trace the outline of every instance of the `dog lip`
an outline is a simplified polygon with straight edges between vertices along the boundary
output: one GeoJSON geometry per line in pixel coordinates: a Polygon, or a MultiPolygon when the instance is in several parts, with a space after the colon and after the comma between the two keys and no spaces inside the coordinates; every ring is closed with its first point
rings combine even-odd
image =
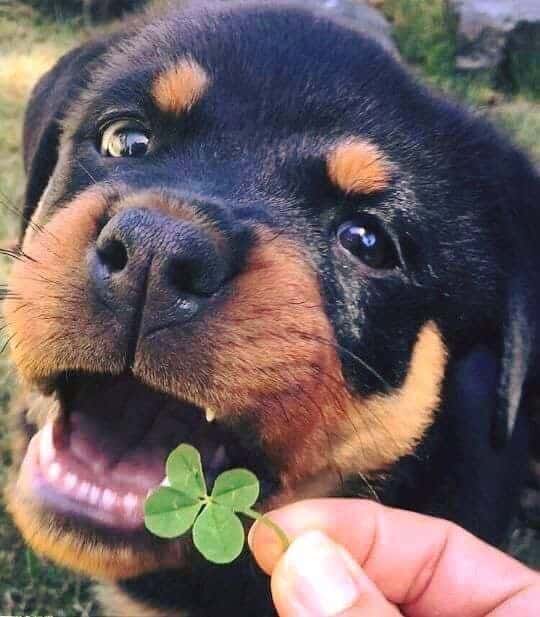
{"type": "Polygon", "coordinates": [[[110,486],[92,482],[82,474],[86,473],[82,467],[73,468],[72,461],[66,461],[66,456],[56,450],[53,437],[54,429],[53,421],[49,421],[31,440],[20,471],[18,486],[23,494],[30,494],[31,499],[42,509],[73,520],[78,519],[121,532],[131,532],[141,530],[143,526],[142,504],[145,496],[134,492],[117,492],[110,486]]]}
{"type": "Polygon", "coordinates": [[[34,381],[32,384],[35,389],[43,395],[48,397],[54,394],[58,391],[64,375],[65,374],[61,372],[57,372],[44,377],[42,377],[34,381]]]}

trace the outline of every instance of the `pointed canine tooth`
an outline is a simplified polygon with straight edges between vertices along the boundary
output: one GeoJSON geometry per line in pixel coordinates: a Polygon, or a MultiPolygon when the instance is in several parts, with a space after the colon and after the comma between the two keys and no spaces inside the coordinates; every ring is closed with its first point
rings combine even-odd
{"type": "Polygon", "coordinates": [[[63,483],[66,490],[71,491],[78,483],[78,478],[75,474],[70,472],[66,474],[65,478],[63,483]]]}
{"type": "Polygon", "coordinates": [[[117,497],[116,493],[108,489],[104,489],[101,501],[103,506],[106,510],[110,510],[114,507],[117,497]]]}
{"type": "Polygon", "coordinates": [[[206,419],[208,423],[210,423],[214,421],[216,417],[216,412],[215,410],[210,408],[206,408],[205,413],[206,419]]]}
{"type": "Polygon", "coordinates": [[[48,466],[47,471],[47,475],[49,479],[49,480],[53,481],[57,480],[60,476],[62,472],[62,468],[60,464],[56,462],[53,462],[48,466]]]}
{"type": "Polygon", "coordinates": [[[169,487],[171,486],[168,477],[165,477],[161,483],[160,485],[165,487],[169,487]]]}
{"type": "Polygon", "coordinates": [[[53,441],[53,426],[52,422],[48,422],[41,431],[40,440],[40,446],[39,450],[40,456],[40,460],[42,464],[47,464],[54,460],[56,453],[53,441]]]}

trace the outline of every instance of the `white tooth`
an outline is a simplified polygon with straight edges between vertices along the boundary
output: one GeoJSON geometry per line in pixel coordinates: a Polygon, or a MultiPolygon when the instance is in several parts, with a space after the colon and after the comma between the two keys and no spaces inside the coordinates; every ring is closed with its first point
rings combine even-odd
{"type": "Polygon", "coordinates": [[[70,491],[76,486],[78,482],[78,478],[75,474],[71,473],[67,473],[64,479],[63,483],[66,490],[70,491]]]}
{"type": "Polygon", "coordinates": [[[214,454],[210,463],[210,467],[215,468],[219,468],[225,465],[227,461],[227,457],[226,450],[224,445],[220,445],[214,454]]]}
{"type": "Polygon", "coordinates": [[[101,489],[94,485],[91,485],[89,496],[89,500],[92,505],[96,505],[99,501],[101,493],[101,489]]]}
{"type": "Polygon", "coordinates": [[[165,477],[161,483],[160,485],[166,487],[170,487],[171,485],[169,480],[168,477],[165,477]]]}
{"type": "Polygon", "coordinates": [[[49,479],[49,480],[53,481],[57,480],[60,476],[62,472],[62,468],[60,464],[56,462],[54,462],[49,465],[47,469],[47,475],[49,479]]]}
{"type": "Polygon", "coordinates": [[[53,442],[53,422],[48,422],[41,431],[40,442],[40,459],[42,464],[47,464],[54,460],[56,453],[55,448],[53,442]]]}
{"type": "Polygon", "coordinates": [[[212,409],[208,408],[206,408],[205,413],[207,422],[210,423],[214,421],[216,417],[216,411],[212,409]]]}
{"type": "Polygon", "coordinates": [[[102,503],[103,507],[107,510],[111,510],[113,508],[117,498],[117,494],[109,489],[104,489],[102,497],[102,503]]]}
{"type": "Polygon", "coordinates": [[[81,483],[77,492],[77,496],[82,499],[86,499],[90,490],[90,484],[85,481],[81,483]]]}
{"type": "Polygon", "coordinates": [[[127,493],[123,498],[123,505],[126,511],[130,514],[132,514],[139,504],[139,500],[135,494],[131,493],[127,493]]]}

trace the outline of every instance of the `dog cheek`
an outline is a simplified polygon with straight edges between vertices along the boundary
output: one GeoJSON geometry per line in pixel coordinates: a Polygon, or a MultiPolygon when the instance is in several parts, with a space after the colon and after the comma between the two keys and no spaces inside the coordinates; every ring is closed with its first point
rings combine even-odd
{"type": "Polygon", "coordinates": [[[111,547],[95,539],[91,539],[73,530],[67,530],[56,523],[54,517],[39,509],[21,490],[15,479],[11,479],[6,489],[6,497],[7,509],[28,545],[37,553],[45,555],[59,565],[91,577],[106,580],[120,580],[137,576],[162,568],[175,567],[181,564],[181,556],[177,544],[169,543],[155,550],[141,549],[126,543],[118,542],[117,546],[111,547]]]}
{"type": "Polygon", "coordinates": [[[97,353],[84,352],[94,348],[98,325],[92,313],[88,299],[88,277],[86,263],[87,250],[97,236],[100,218],[104,215],[107,206],[104,195],[98,190],[93,189],[83,193],[60,211],[42,228],[35,230],[25,239],[22,249],[26,257],[15,264],[9,279],[10,298],[5,302],[4,313],[10,339],[12,357],[23,378],[34,380],[47,377],[65,368],[75,369],[79,367],[89,369],[103,367],[104,357],[114,366],[115,349],[108,349],[105,339],[99,359],[97,353]]]}
{"type": "Polygon", "coordinates": [[[238,415],[255,424],[266,454],[280,472],[282,484],[285,491],[328,467],[328,441],[340,402],[347,389],[343,378],[332,326],[324,310],[318,275],[304,247],[290,239],[275,236],[270,230],[259,228],[256,241],[243,272],[236,281],[231,299],[208,328],[215,348],[209,361],[211,378],[209,390],[218,397],[212,404],[225,409],[229,415],[238,415]]]}
{"type": "Polygon", "coordinates": [[[362,396],[353,394],[345,379],[332,326],[324,311],[318,278],[303,249],[289,240],[279,239],[269,243],[264,231],[259,231],[259,238],[244,274],[237,281],[233,298],[210,328],[215,351],[211,360],[212,373],[211,393],[235,393],[235,400],[217,400],[216,404],[229,404],[231,413],[251,414],[266,450],[279,469],[285,490],[313,481],[318,487],[317,474],[326,479],[322,482],[335,487],[345,473],[370,473],[387,468],[400,458],[413,452],[433,422],[438,408],[447,359],[447,351],[441,334],[434,321],[424,324],[412,349],[408,370],[402,385],[387,393],[362,396]]]}
{"type": "Polygon", "coordinates": [[[308,498],[339,493],[344,477],[358,475],[369,478],[387,469],[402,457],[412,454],[436,418],[447,361],[447,351],[439,330],[433,322],[427,322],[420,331],[412,352],[407,374],[402,385],[388,393],[362,397],[351,393],[342,375],[338,361],[312,382],[309,397],[302,407],[310,412],[293,432],[289,431],[290,423],[282,424],[280,429],[276,424],[267,423],[262,433],[268,441],[269,447],[278,455],[284,492],[269,503],[270,508],[279,507],[292,499],[308,498]]]}
{"type": "Polygon", "coordinates": [[[281,395],[290,391],[296,383],[300,389],[306,381],[310,382],[321,365],[333,362],[334,350],[332,346],[333,334],[332,328],[324,311],[316,272],[302,247],[291,240],[273,238],[270,231],[260,228],[258,232],[258,239],[248,258],[246,266],[235,282],[230,301],[221,308],[209,327],[210,339],[216,343],[211,358],[212,379],[210,390],[219,392],[229,383],[227,390],[242,393],[244,401],[238,401],[241,407],[248,406],[266,396],[281,395]]]}
{"type": "Polygon", "coordinates": [[[425,324],[420,331],[412,352],[408,370],[403,384],[388,394],[377,394],[366,398],[352,397],[345,403],[346,414],[349,420],[348,424],[343,425],[339,444],[335,451],[336,462],[344,473],[357,473],[368,474],[386,469],[402,457],[412,454],[435,419],[440,404],[442,388],[447,364],[447,350],[441,333],[435,323],[430,321],[425,324]]]}

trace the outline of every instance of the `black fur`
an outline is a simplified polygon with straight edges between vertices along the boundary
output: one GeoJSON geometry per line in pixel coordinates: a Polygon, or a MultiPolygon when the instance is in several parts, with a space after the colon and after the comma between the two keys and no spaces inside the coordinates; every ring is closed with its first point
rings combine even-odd
{"type": "MultiPolygon", "coordinates": [[[[341,358],[350,388],[367,394],[402,384],[414,342],[421,325],[433,319],[442,331],[451,357],[439,417],[416,454],[399,461],[377,488],[386,503],[450,518],[494,544],[502,542],[525,474],[527,455],[527,417],[521,401],[533,394],[538,374],[538,325],[540,282],[540,256],[535,235],[540,228],[540,180],[525,156],[486,122],[429,92],[374,42],[351,29],[298,8],[272,7],[270,3],[179,11],[71,52],[38,84],[27,112],[24,147],[28,182],[24,215],[29,218],[40,200],[47,218],[93,182],[122,183],[135,190],[156,187],[213,204],[212,216],[222,225],[243,226],[258,219],[306,244],[319,269],[328,313],[343,351],[341,358]],[[338,138],[352,135],[370,139],[396,164],[389,189],[370,197],[346,197],[328,182],[323,161],[330,145],[338,138]],[[373,214],[398,242],[401,266],[386,277],[365,276],[329,249],[338,225],[361,211],[373,214]],[[180,119],[165,117],[152,105],[147,89],[156,70],[189,53],[212,77],[212,86],[194,110],[180,119]],[[152,127],[161,147],[144,160],[103,160],[96,148],[101,120],[112,108],[143,116],[152,127]],[[359,355],[375,372],[360,367],[351,354],[359,355]]],[[[264,580],[256,588],[245,582],[259,576],[248,561],[228,570],[195,564],[190,574],[162,573],[121,584],[133,596],[157,606],[188,609],[190,615],[271,615],[264,580]]],[[[354,494],[359,488],[348,478],[346,494],[354,494]]]]}

